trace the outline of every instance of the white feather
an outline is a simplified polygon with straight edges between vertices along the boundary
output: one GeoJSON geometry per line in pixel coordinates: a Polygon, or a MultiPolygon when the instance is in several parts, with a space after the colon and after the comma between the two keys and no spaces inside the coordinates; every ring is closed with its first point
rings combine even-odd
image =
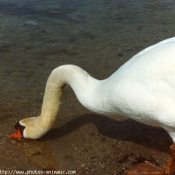
{"type": "Polygon", "coordinates": [[[148,125],[162,127],[169,133],[175,144],[175,37],[174,37],[149,47],[140,52],[133,57],[122,66],[113,74],[108,78],[104,80],[97,80],[90,76],[87,72],[75,65],[63,65],[53,70],[47,82],[41,114],[36,122],[32,127],[32,133],[28,123],[36,121],[29,118],[21,121],[22,125],[26,126],[25,137],[30,138],[36,138],[40,137],[48,131],[52,127],[57,115],[62,92],[62,87],[66,84],[71,86],[81,104],[87,108],[95,112],[107,115],[112,114],[114,115],[119,114],[148,125]]]}

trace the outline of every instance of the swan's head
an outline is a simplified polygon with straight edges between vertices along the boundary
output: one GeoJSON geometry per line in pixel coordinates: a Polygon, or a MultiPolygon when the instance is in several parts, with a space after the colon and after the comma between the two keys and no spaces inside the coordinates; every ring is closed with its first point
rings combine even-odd
{"type": "Polygon", "coordinates": [[[39,123],[38,120],[40,118],[36,117],[32,117],[28,118],[21,120],[20,121],[16,123],[15,127],[16,131],[15,133],[10,135],[9,137],[15,139],[25,138],[36,139],[40,138],[41,136],[45,134],[44,129],[40,127],[41,126],[37,124],[39,123]]]}

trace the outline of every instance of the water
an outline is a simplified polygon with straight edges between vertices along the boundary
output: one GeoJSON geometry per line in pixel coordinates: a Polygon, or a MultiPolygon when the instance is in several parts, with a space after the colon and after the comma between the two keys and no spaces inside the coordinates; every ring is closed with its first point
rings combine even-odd
{"type": "MultiPolygon", "coordinates": [[[[94,1],[76,0],[46,0],[42,1],[26,0],[0,0],[0,60],[0,95],[1,99],[0,104],[0,120],[1,134],[0,151],[4,153],[1,159],[2,164],[0,168],[10,169],[14,168],[19,169],[57,169],[57,164],[65,170],[65,166],[68,170],[71,168],[80,169],[92,167],[96,173],[99,166],[95,166],[95,161],[103,163],[104,158],[108,153],[103,151],[104,144],[102,143],[100,149],[103,153],[104,157],[97,154],[93,160],[90,159],[86,149],[92,150],[98,146],[87,137],[87,142],[92,143],[88,145],[84,145],[89,148],[83,147],[83,138],[87,136],[89,128],[98,133],[91,125],[86,127],[84,133],[79,135],[75,132],[71,133],[72,137],[66,136],[50,137],[55,132],[51,132],[45,139],[38,141],[12,141],[5,136],[13,132],[13,126],[17,120],[30,116],[35,116],[39,115],[46,80],[53,68],[63,64],[74,64],[78,65],[95,77],[101,79],[108,77],[125,62],[135,54],[146,47],[165,39],[174,36],[175,32],[174,18],[175,14],[175,5],[174,1],[156,0],[136,0],[138,1],[124,0],[120,1],[114,0],[98,0],[94,1]],[[79,152],[70,153],[71,148],[75,148],[75,146],[68,146],[70,149],[63,149],[64,143],[70,142],[76,145],[79,152]],[[12,155],[19,157],[21,161],[31,160],[22,166],[18,163],[18,159],[12,160],[12,155]],[[62,149],[72,155],[63,154],[61,159],[59,155],[62,149]],[[51,158],[46,160],[44,155],[51,158]],[[71,165],[72,161],[75,162],[74,166],[71,165]],[[74,142],[74,137],[77,139],[75,144],[74,142]],[[79,155],[74,157],[72,154],[79,155]],[[86,166],[83,166],[83,161],[86,166]]],[[[69,121],[88,112],[80,106],[71,90],[67,89],[63,98],[63,103],[58,120],[54,127],[58,129],[69,121]]],[[[121,172],[123,168],[114,163],[110,162],[111,172],[121,172]]],[[[112,141],[107,139],[109,143],[106,147],[106,150],[112,141]]],[[[104,173],[109,173],[109,167],[108,171],[104,169],[104,173]]],[[[149,153],[151,151],[147,148],[149,153]]]]}

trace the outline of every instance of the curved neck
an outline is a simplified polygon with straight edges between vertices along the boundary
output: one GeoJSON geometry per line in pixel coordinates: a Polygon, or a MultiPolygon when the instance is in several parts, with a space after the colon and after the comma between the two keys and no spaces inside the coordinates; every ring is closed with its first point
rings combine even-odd
{"type": "Polygon", "coordinates": [[[104,95],[100,90],[104,88],[100,87],[99,89],[99,85],[101,86],[103,81],[97,80],[93,78],[86,72],[82,69],[76,66],[72,65],[64,65],[54,69],[48,79],[46,86],[43,102],[41,113],[40,117],[39,115],[39,120],[40,124],[49,130],[53,125],[56,119],[57,114],[59,109],[59,106],[61,99],[63,89],[66,84],[70,85],[74,91],[78,99],[82,105],[91,110],[100,113],[104,113],[102,112],[105,108],[101,105],[105,103],[103,103],[99,102],[103,99],[100,96],[101,93],[103,97],[104,95]]]}

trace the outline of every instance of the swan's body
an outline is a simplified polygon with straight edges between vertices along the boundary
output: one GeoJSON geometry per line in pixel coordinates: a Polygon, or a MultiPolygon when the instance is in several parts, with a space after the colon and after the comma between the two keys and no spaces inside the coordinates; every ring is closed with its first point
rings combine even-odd
{"type": "Polygon", "coordinates": [[[28,138],[37,139],[43,135],[52,127],[57,115],[63,87],[67,84],[71,86],[81,104],[87,108],[95,112],[107,115],[108,114],[119,114],[125,116],[142,123],[163,128],[169,133],[175,143],[175,38],[171,38],[147,48],[137,54],[133,57],[108,78],[104,80],[97,80],[93,78],[86,72],[77,66],[71,65],[63,65],[53,70],[47,82],[42,108],[40,117],[37,117],[24,119],[19,122],[20,126],[24,126],[22,134],[24,138],[28,138]]]}

